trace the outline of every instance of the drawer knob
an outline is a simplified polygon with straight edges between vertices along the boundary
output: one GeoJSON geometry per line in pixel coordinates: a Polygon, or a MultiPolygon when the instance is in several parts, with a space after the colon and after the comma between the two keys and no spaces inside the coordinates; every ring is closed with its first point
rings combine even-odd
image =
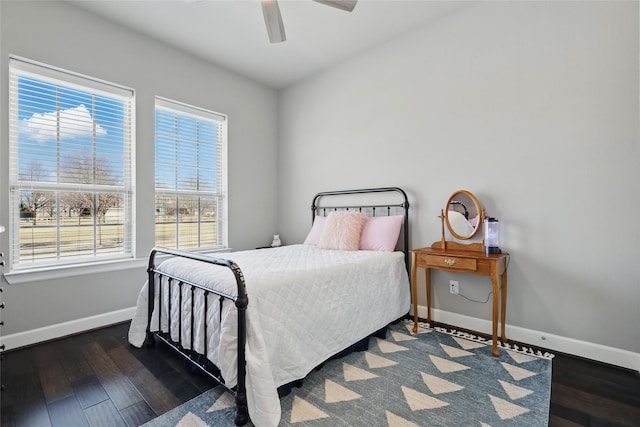
{"type": "Polygon", "coordinates": [[[452,266],[455,265],[456,262],[455,259],[448,258],[444,260],[444,263],[448,265],[448,266],[452,266]]]}

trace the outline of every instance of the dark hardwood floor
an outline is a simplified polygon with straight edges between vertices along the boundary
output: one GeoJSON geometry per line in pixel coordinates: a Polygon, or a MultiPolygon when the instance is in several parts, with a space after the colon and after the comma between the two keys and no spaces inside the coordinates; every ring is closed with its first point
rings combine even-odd
{"type": "Polygon", "coordinates": [[[6,352],[2,364],[2,380],[3,384],[1,426],[43,427],[110,426],[138,426],[198,395],[214,386],[214,382],[203,375],[189,373],[178,356],[164,345],[158,345],[152,348],[137,349],[130,346],[127,340],[128,322],[23,349],[6,352]]]}
{"type": "MultiPolygon", "coordinates": [[[[213,381],[200,374],[190,372],[177,355],[162,345],[149,349],[135,349],[127,343],[128,322],[23,349],[6,352],[2,361],[1,426],[15,427],[137,426],[187,401],[214,386],[213,381]]],[[[552,395],[549,426],[640,426],[640,377],[635,372],[557,353],[553,363],[552,395]]]]}

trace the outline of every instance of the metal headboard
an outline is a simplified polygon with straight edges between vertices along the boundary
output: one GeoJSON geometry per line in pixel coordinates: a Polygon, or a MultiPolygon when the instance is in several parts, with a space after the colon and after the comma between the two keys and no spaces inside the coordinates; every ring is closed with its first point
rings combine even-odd
{"type": "Polygon", "coordinates": [[[362,212],[363,209],[371,209],[374,217],[377,209],[387,209],[387,215],[391,213],[391,208],[402,208],[404,217],[403,224],[403,250],[405,258],[405,263],[408,273],[410,268],[409,255],[409,203],[405,191],[398,187],[385,187],[379,188],[348,190],[321,192],[316,194],[313,199],[311,208],[312,214],[312,223],[319,211],[323,211],[323,217],[326,211],[343,209],[346,210],[356,210],[362,212]],[[397,203],[371,204],[342,205],[320,206],[318,204],[321,198],[329,196],[335,196],[361,194],[367,194],[369,193],[397,193],[401,195],[401,202],[397,203]]]}

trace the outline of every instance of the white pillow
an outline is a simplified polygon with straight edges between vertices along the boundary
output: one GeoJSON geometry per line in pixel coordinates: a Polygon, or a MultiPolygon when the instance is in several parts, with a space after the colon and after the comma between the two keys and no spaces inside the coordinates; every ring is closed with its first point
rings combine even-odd
{"type": "Polygon", "coordinates": [[[319,248],[341,250],[359,250],[361,232],[367,217],[360,213],[354,213],[343,211],[334,211],[327,216],[326,223],[322,232],[318,246],[319,248]]]}
{"type": "Polygon", "coordinates": [[[317,215],[314,220],[312,227],[305,240],[303,243],[309,245],[316,245],[320,242],[320,237],[324,228],[326,221],[326,217],[317,215]]]}

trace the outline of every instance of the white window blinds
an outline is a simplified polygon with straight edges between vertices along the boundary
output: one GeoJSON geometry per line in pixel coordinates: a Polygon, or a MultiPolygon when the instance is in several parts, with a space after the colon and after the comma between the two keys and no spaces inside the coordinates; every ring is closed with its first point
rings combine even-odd
{"type": "Polygon", "coordinates": [[[155,234],[156,245],[175,249],[214,248],[226,246],[226,161],[227,119],[224,115],[163,98],[156,97],[155,146],[155,197],[156,211],[155,234]]]}
{"type": "Polygon", "coordinates": [[[133,90],[88,77],[11,56],[9,66],[10,140],[11,263],[13,268],[36,267],[66,263],[84,263],[107,259],[132,257],[134,175],[133,170],[133,139],[132,122],[134,95],[133,90]]]}

